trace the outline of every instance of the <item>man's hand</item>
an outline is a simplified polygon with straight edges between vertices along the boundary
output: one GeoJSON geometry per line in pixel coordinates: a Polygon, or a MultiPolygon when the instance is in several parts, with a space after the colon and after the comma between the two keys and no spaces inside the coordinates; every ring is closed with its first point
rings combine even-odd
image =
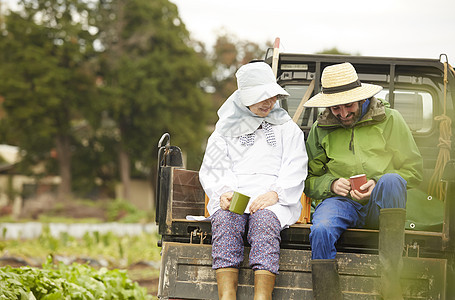
{"type": "Polygon", "coordinates": [[[278,202],[278,195],[275,191],[271,191],[257,197],[251,204],[249,209],[251,214],[252,213],[253,213],[260,209],[263,209],[274,204],[278,202]]]}
{"type": "Polygon", "coordinates": [[[220,207],[224,210],[229,210],[231,200],[233,196],[233,192],[225,192],[227,193],[223,193],[220,197],[220,207]]]}
{"type": "Polygon", "coordinates": [[[369,199],[372,192],[376,184],[376,182],[372,179],[370,179],[363,185],[360,188],[360,189],[365,192],[360,192],[356,190],[351,190],[350,193],[351,197],[359,201],[360,200],[364,200],[369,199]]]}
{"type": "Polygon", "coordinates": [[[331,187],[331,191],[337,195],[346,196],[350,193],[349,192],[351,189],[350,181],[344,178],[339,178],[332,183],[331,187]]]}

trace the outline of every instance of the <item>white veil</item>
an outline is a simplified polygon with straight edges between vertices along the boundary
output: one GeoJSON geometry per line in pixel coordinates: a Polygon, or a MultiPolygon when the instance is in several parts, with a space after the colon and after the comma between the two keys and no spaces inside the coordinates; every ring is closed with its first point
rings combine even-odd
{"type": "Polygon", "coordinates": [[[252,133],[257,129],[264,120],[269,123],[276,125],[284,124],[286,122],[291,119],[288,113],[276,103],[269,115],[264,118],[256,115],[240,102],[238,89],[230,96],[220,108],[217,113],[219,117],[215,130],[223,136],[236,137],[252,133]]]}

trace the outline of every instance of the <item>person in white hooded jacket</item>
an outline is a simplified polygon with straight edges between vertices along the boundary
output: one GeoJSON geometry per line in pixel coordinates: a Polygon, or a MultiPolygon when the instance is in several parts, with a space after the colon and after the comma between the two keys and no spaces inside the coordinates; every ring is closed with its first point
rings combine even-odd
{"type": "Polygon", "coordinates": [[[218,111],[219,118],[215,130],[209,138],[199,175],[202,186],[210,200],[207,207],[212,225],[212,247],[213,267],[216,271],[219,299],[235,299],[238,280],[238,271],[244,255],[243,237],[248,223],[247,241],[251,246],[249,263],[255,273],[255,299],[271,299],[271,297],[279,267],[280,235],[281,230],[293,224],[298,220],[302,209],[300,201],[307,172],[307,158],[303,133],[277,101],[279,97],[286,97],[290,95],[278,84],[269,65],[263,62],[251,62],[239,68],[236,73],[238,89],[230,96],[218,111]],[[244,214],[240,216],[228,210],[234,190],[251,197],[244,214]]]}

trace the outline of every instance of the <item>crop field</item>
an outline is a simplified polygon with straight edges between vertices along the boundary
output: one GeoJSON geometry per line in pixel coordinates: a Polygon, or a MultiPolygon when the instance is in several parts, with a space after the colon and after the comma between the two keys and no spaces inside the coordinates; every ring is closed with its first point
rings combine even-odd
{"type": "MultiPolygon", "coordinates": [[[[7,272],[11,277],[12,282],[16,282],[15,277],[28,279],[33,277],[40,278],[36,283],[35,288],[39,290],[44,288],[39,280],[45,281],[49,278],[55,278],[56,282],[49,283],[53,288],[48,287],[57,297],[63,295],[58,283],[65,278],[70,281],[64,286],[73,285],[72,279],[83,275],[90,279],[97,278],[94,283],[105,282],[121,282],[132,281],[123,287],[118,283],[113,284],[119,287],[119,293],[126,295],[135,295],[134,297],[125,299],[140,299],[141,292],[152,300],[156,297],[159,273],[160,249],[156,246],[159,235],[152,233],[143,233],[133,236],[118,236],[112,232],[103,233],[95,232],[87,232],[80,238],[76,238],[63,231],[58,238],[52,235],[45,224],[42,233],[38,238],[25,240],[21,239],[4,239],[7,230],[3,230],[2,237],[0,241],[0,275],[4,277],[0,281],[5,283],[0,288],[6,289],[7,272]]],[[[93,286],[81,287],[81,290],[89,294],[93,286]]],[[[95,290],[113,290],[107,286],[95,288],[95,290]]],[[[91,299],[83,297],[79,299],[91,299]]]]}

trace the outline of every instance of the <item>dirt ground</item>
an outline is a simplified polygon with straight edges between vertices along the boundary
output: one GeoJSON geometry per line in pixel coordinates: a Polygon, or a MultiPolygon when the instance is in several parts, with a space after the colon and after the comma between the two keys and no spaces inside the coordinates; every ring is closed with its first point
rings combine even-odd
{"type": "Polygon", "coordinates": [[[159,281],[159,269],[157,270],[156,268],[146,264],[141,263],[137,263],[128,267],[128,272],[129,276],[132,280],[137,282],[142,287],[146,288],[148,293],[149,294],[155,297],[157,296],[158,287],[159,281]]]}

